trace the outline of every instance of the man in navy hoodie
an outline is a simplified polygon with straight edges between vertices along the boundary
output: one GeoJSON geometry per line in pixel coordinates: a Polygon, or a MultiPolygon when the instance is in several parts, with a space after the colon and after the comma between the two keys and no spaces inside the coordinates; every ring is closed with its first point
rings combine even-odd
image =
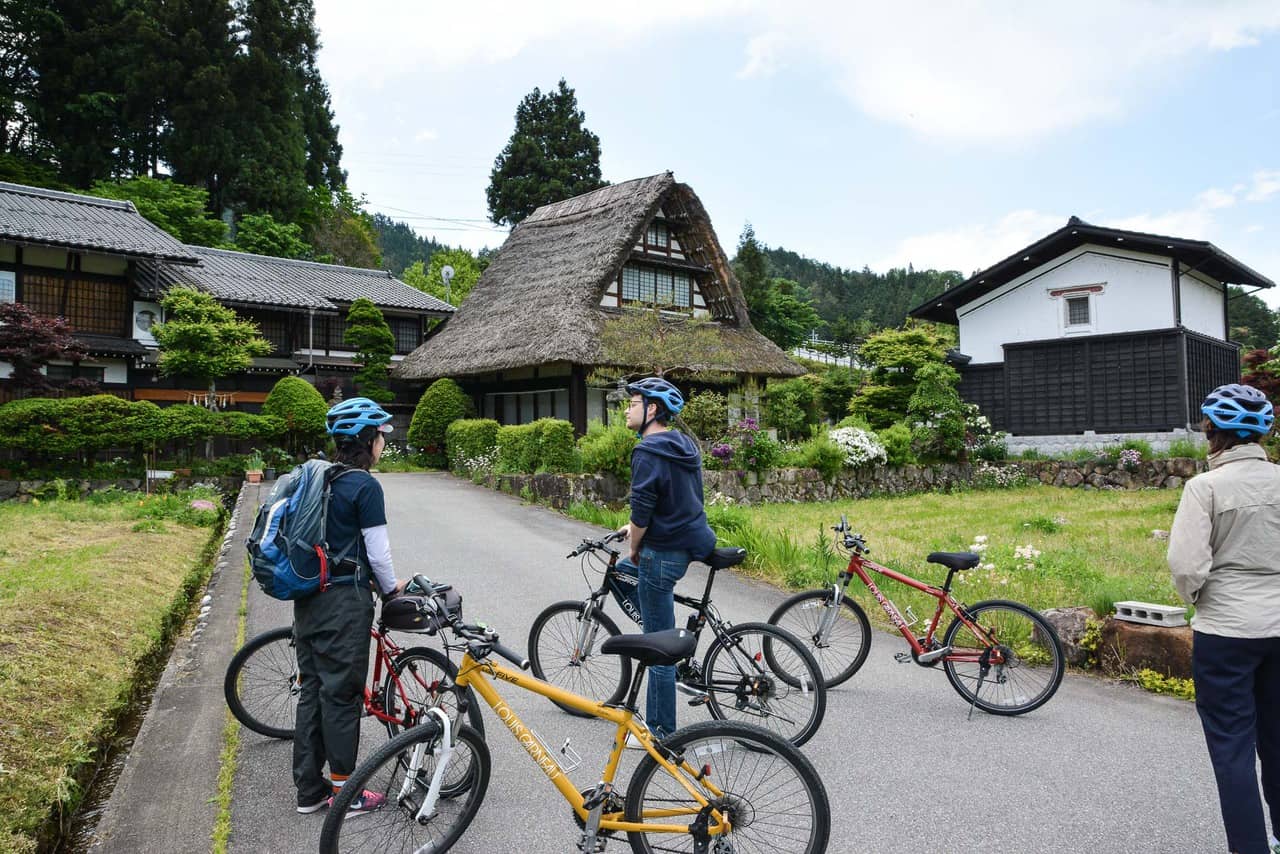
{"type": "MultiPolygon", "coordinates": [[[[709,526],[704,512],[701,456],[697,444],[685,434],[670,429],[666,423],[683,409],[684,399],[678,389],[664,378],[650,377],[626,386],[631,396],[626,422],[642,439],[631,454],[631,520],[624,530],[630,539],[630,561],[638,567],[638,599],[645,632],[675,628],[674,585],[684,576],[691,561],[706,558],[715,547],[716,536],[709,526]]],[[[675,667],[650,667],[645,721],[657,738],[671,734],[675,729],[675,667]]]]}

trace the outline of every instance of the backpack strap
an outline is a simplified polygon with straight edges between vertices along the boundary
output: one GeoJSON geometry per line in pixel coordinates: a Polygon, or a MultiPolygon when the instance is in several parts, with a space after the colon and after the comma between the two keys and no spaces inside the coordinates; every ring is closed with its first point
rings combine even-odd
{"type": "MultiPolygon", "coordinates": [[[[320,520],[320,546],[323,550],[321,557],[322,578],[321,583],[321,591],[328,587],[327,566],[329,545],[327,538],[327,521],[330,507],[332,488],[332,483],[343,475],[360,469],[339,463],[333,463],[324,473],[324,479],[322,491],[322,508],[320,520]]],[[[358,547],[359,533],[332,561],[336,565],[345,559],[350,552],[358,547]]]]}

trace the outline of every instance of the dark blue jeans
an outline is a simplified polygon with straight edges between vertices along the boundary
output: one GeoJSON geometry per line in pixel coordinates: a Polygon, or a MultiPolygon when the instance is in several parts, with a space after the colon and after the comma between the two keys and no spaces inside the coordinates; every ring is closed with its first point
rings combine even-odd
{"type": "Polygon", "coordinates": [[[1280,826],[1280,663],[1280,638],[1234,638],[1195,632],[1193,650],[1193,675],[1196,691],[1196,701],[1218,787],[1221,808],[1229,849],[1236,854],[1269,854],[1267,831],[1258,787],[1257,762],[1261,761],[1262,793],[1268,805],[1273,831],[1280,826]]]}
{"type": "MultiPolygon", "coordinates": [[[[659,551],[641,545],[638,567],[626,559],[619,561],[618,567],[625,572],[638,575],[639,583],[635,594],[627,594],[640,608],[645,633],[675,628],[674,601],[674,589],[677,582],[686,574],[691,558],[687,550],[659,551]]],[[[645,719],[651,731],[660,738],[670,734],[676,730],[675,668],[671,666],[649,667],[645,719]]]]}

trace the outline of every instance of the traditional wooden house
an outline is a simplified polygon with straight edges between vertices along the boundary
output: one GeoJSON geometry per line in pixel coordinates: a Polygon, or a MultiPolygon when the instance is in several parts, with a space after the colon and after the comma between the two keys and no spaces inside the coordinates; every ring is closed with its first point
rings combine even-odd
{"type": "Polygon", "coordinates": [[[910,311],[912,317],[958,325],[962,398],[979,405],[995,426],[1015,437],[1143,433],[1156,440],[1198,427],[1198,405],[1212,387],[1239,379],[1239,345],[1228,341],[1228,284],[1256,289],[1273,287],[1273,282],[1207,242],[1095,226],[1074,217],[1062,228],[910,311]]]}
{"type": "Polygon", "coordinates": [[[549,416],[570,420],[581,433],[589,420],[605,418],[607,387],[587,384],[594,369],[633,370],[633,366],[610,365],[601,345],[601,330],[609,320],[628,310],[660,311],[667,315],[707,317],[727,357],[722,363],[737,382],[756,382],[768,377],[801,375],[805,371],[750,325],[744,298],[703,206],[692,190],[668,172],[614,185],[537,209],[515,228],[458,311],[394,369],[400,379],[423,382],[443,377],[456,378],[473,397],[479,414],[511,425],[549,416]]]}
{"type": "MultiPolygon", "coordinates": [[[[0,301],[22,302],[42,316],[64,316],[89,352],[79,363],[51,363],[47,371],[53,379],[87,378],[118,397],[182,403],[204,395],[199,383],[160,375],[156,367],[156,345],[150,325],[163,319],[159,299],[164,289],[174,284],[188,284],[211,293],[220,301],[257,323],[276,351],[255,361],[247,373],[219,381],[226,405],[255,407],[282,374],[299,373],[340,381],[354,371],[353,353],[342,343],[346,309],[356,297],[367,296],[383,310],[396,338],[398,359],[420,344],[427,320],[449,316],[452,307],[399,281],[386,272],[280,259],[185,245],[143,218],[131,203],[0,182],[0,301]]],[[[0,401],[9,399],[8,366],[0,362],[0,401]]]]}

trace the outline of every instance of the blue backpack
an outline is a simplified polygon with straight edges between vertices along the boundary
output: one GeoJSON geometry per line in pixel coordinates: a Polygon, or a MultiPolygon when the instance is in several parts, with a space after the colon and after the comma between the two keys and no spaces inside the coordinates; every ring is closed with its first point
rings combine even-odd
{"type": "Polygon", "coordinates": [[[356,576],[345,576],[335,582],[330,579],[330,565],[340,563],[356,545],[355,540],[336,557],[330,557],[326,537],[327,517],[333,481],[354,469],[319,460],[310,460],[280,478],[259,510],[247,546],[253,576],[266,594],[279,600],[297,600],[324,590],[333,583],[354,581],[356,576]]]}

